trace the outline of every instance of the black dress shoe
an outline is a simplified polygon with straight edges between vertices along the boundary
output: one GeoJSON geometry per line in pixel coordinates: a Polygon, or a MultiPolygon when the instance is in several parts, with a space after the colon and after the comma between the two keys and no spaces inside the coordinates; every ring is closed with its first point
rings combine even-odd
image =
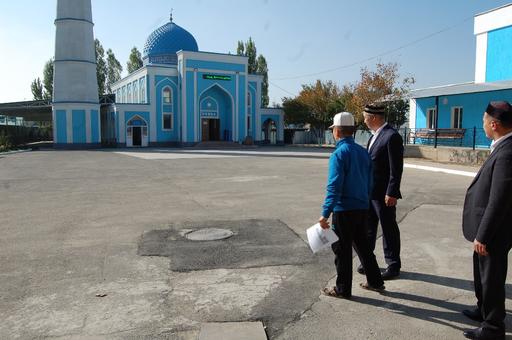
{"type": "Polygon", "coordinates": [[[357,268],[357,272],[362,275],[365,275],[365,271],[363,266],[362,265],[361,263],[357,268]]]}
{"type": "Polygon", "coordinates": [[[464,330],[463,334],[466,338],[470,339],[485,340],[498,340],[505,339],[505,332],[502,330],[493,330],[488,328],[478,327],[480,328],[464,330]]]}
{"type": "Polygon", "coordinates": [[[382,274],[382,279],[385,280],[391,280],[397,278],[399,275],[400,271],[396,269],[388,267],[382,274]]]}
{"type": "Polygon", "coordinates": [[[478,322],[482,322],[483,320],[483,318],[479,309],[477,308],[473,309],[467,309],[462,311],[462,314],[469,318],[470,319],[478,322]]]}

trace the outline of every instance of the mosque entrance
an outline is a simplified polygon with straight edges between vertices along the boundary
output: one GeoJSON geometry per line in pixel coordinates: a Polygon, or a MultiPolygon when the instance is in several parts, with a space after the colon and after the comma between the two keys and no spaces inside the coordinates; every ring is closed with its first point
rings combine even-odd
{"type": "Polygon", "coordinates": [[[220,119],[203,118],[202,121],[202,141],[220,141],[220,119]]]}
{"type": "Polygon", "coordinates": [[[273,120],[269,118],[263,123],[262,128],[262,139],[264,143],[271,144],[273,145],[277,143],[277,129],[276,122],[273,120]]]}
{"type": "Polygon", "coordinates": [[[126,137],[126,147],[148,147],[148,129],[146,121],[142,118],[138,116],[134,116],[127,124],[126,137]]]}

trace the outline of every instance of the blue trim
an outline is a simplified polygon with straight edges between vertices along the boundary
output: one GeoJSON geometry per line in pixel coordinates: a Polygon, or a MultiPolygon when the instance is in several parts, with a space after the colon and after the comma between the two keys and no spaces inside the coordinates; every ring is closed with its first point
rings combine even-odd
{"type": "Polygon", "coordinates": [[[75,104],[73,103],[82,104],[94,104],[99,105],[99,100],[98,102],[84,101],[55,101],[51,104],[75,104]]]}
{"type": "Polygon", "coordinates": [[[101,142],[98,129],[99,111],[97,110],[91,110],[90,114],[91,126],[91,142],[94,143],[99,143],[101,142]]]}
{"type": "Polygon", "coordinates": [[[57,134],[55,142],[60,143],[67,143],[67,121],[66,110],[56,110],[55,120],[57,121],[53,123],[56,125],[56,132],[57,134]]]}
{"type": "Polygon", "coordinates": [[[86,115],[85,110],[72,110],[72,123],[73,143],[86,143],[86,115]]]}
{"type": "Polygon", "coordinates": [[[54,60],[54,62],[73,62],[84,63],[88,63],[96,65],[97,64],[94,60],[94,62],[88,60],[74,59],[60,59],[58,60],[54,60]]]}
{"type": "Polygon", "coordinates": [[[60,21],[77,21],[86,22],[91,24],[93,25],[95,24],[91,21],[85,19],[73,18],[59,18],[54,20],[54,23],[56,23],[60,21]]]}

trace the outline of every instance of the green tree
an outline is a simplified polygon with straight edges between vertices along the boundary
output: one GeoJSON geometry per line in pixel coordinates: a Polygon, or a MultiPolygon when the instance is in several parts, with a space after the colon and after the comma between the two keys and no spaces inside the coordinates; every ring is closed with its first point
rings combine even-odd
{"type": "Polygon", "coordinates": [[[268,88],[268,69],[267,62],[264,56],[260,54],[258,57],[257,52],[256,46],[254,42],[250,36],[249,39],[244,45],[244,41],[238,41],[237,46],[237,55],[240,55],[248,57],[248,74],[259,74],[263,76],[262,93],[262,106],[267,107],[269,103],[268,88]]]}
{"type": "Polygon", "coordinates": [[[54,59],[52,58],[46,62],[44,67],[43,74],[43,84],[44,86],[43,99],[48,100],[52,100],[53,94],[53,88],[54,66],[54,59]]]}
{"type": "Polygon", "coordinates": [[[105,52],[103,47],[99,40],[95,38],[95,43],[96,67],[98,87],[98,96],[105,94],[105,88],[107,73],[107,65],[105,59],[105,52]]]}
{"type": "Polygon", "coordinates": [[[296,98],[292,98],[284,97],[282,100],[282,108],[284,112],[284,119],[286,124],[304,124],[311,121],[312,117],[309,107],[301,101],[296,98]]]}
{"type": "Polygon", "coordinates": [[[112,50],[108,48],[107,52],[106,65],[107,74],[106,72],[106,83],[105,88],[107,93],[112,94],[112,85],[116,82],[121,79],[121,73],[123,68],[120,62],[116,58],[112,50]]]}
{"type": "Polygon", "coordinates": [[[129,56],[129,59],[127,63],[127,68],[129,75],[143,66],[143,62],[140,51],[135,47],[133,47],[129,56]]]}
{"type": "Polygon", "coordinates": [[[237,50],[237,55],[245,55],[245,53],[244,42],[242,41],[238,41],[237,50]]]}
{"type": "Polygon", "coordinates": [[[41,82],[40,78],[36,78],[31,84],[31,90],[33,97],[34,100],[42,100],[43,98],[43,86],[41,82]]]}
{"type": "Polygon", "coordinates": [[[269,103],[268,88],[268,68],[266,60],[264,56],[260,54],[257,59],[257,73],[263,76],[262,89],[262,99],[261,97],[263,107],[267,107],[269,103]]]}

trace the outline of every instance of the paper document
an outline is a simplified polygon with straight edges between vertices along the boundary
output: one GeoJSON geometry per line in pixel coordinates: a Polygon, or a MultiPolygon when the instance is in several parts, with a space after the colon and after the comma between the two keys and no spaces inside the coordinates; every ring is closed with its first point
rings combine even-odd
{"type": "Polygon", "coordinates": [[[313,253],[315,253],[324,248],[329,246],[338,240],[337,236],[331,228],[325,229],[322,228],[319,223],[318,223],[307,229],[307,236],[310,248],[312,249],[313,253]]]}

